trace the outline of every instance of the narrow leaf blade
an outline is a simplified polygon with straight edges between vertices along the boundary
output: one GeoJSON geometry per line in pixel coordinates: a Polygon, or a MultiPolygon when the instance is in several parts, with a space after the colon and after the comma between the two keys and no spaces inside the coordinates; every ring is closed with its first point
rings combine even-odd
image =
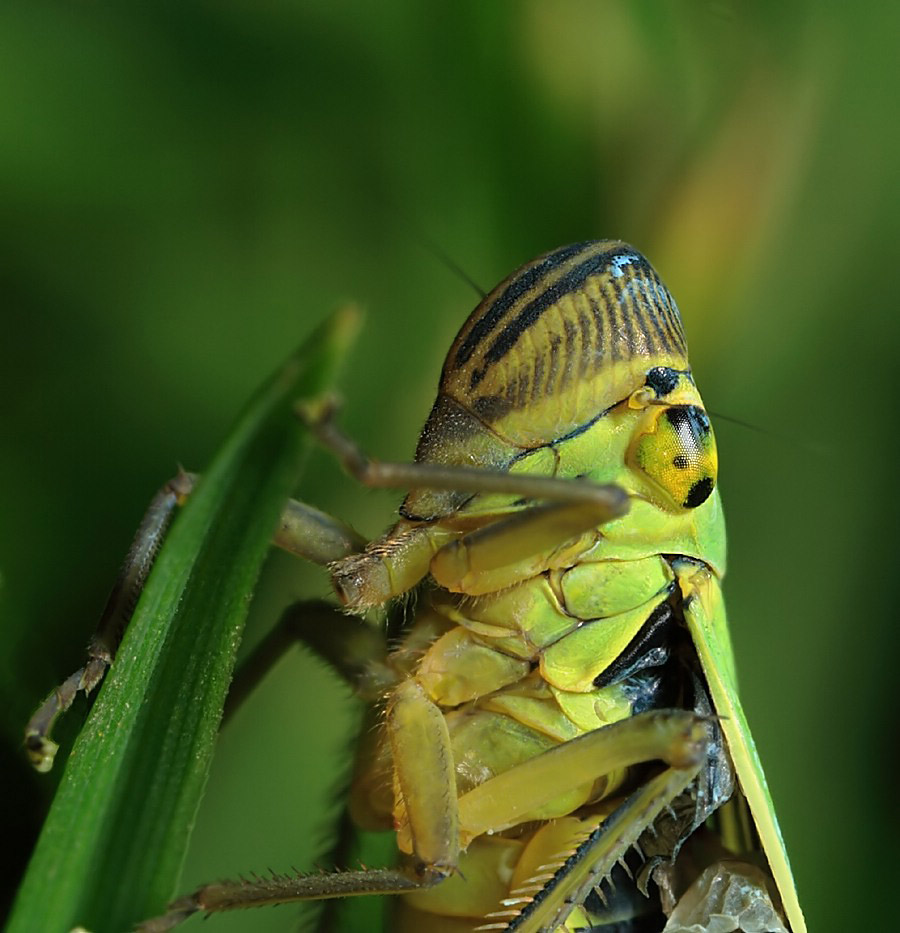
{"type": "Polygon", "coordinates": [[[79,924],[97,933],[120,931],[161,910],[174,891],[212,757],[216,735],[250,599],[282,506],[296,485],[306,438],[290,409],[297,398],[313,396],[327,388],[356,330],[358,314],[347,308],[328,319],[251,401],[173,526],[161,550],[114,663],[71,755],[12,913],[9,931],[67,931],[79,924]]]}

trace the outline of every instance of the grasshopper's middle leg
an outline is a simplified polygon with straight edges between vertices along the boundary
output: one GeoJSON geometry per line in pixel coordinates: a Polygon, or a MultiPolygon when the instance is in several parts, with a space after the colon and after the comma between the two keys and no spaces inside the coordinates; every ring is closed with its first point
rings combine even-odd
{"type": "MultiPolygon", "coordinates": [[[[85,666],[70,676],[47,697],[26,725],[24,746],[32,764],[38,771],[47,772],[52,768],[57,746],[51,737],[52,728],[58,717],[71,706],[79,692],[89,695],[102,680],[114,657],[174,516],[190,495],[199,477],[183,470],[161,488],[151,501],[143,517],[111,591],[96,631],[88,644],[88,659],[85,666]]],[[[275,544],[314,563],[327,564],[362,548],[366,542],[339,521],[306,504],[292,500],[284,508],[274,539],[275,544]]],[[[263,647],[270,650],[277,644],[286,647],[284,636],[294,626],[289,619],[263,647]]],[[[260,679],[244,676],[245,685],[260,679]]]]}
{"type": "Polygon", "coordinates": [[[213,912],[292,902],[372,894],[398,894],[429,887],[441,881],[456,869],[460,851],[455,771],[448,730],[442,712],[425,695],[421,687],[410,679],[398,684],[390,699],[385,724],[390,739],[396,783],[405,802],[413,845],[413,857],[402,870],[380,869],[272,877],[249,881],[225,881],[206,885],[172,903],[167,913],[139,925],[140,933],[163,933],[197,912],[213,912]]]}
{"type": "Polygon", "coordinates": [[[101,681],[113,658],[176,510],[186,500],[193,488],[195,477],[182,471],[158,491],[149,504],[111,591],[96,631],[88,644],[88,659],[85,666],[70,676],[48,696],[32,717],[25,729],[25,749],[34,767],[42,773],[51,770],[58,746],[49,736],[57,718],[71,706],[79,692],[90,693],[101,681]]]}
{"type": "Polygon", "coordinates": [[[517,928],[530,933],[544,928],[544,921],[552,915],[555,923],[580,888],[603,880],[638,837],[695,777],[706,754],[707,725],[703,718],[684,711],[653,711],[589,733],[499,774],[458,798],[450,739],[443,714],[412,678],[396,687],[389,704],[386,723],[392,750],[397,791],[403,800],[413,856],[401,870],[381,869],[219,882],[204,886],[172,903],[167,913],[139,926],[140,933],[163,933],[197,912],[213,912],[300,901],[372,894],[406,894],[421,892],[447,879],[447,884],[465,884],[465,879],[453,878],[462,848],[474,837],[515,825],[526,812],[544,805],[579,782],[590,782],[613,770],[660,758],[670,766],[643,786],[590,838],[582,840],[581,847],[591,846],[591,856],[579,859],[577,872],[570,864],[555,880],[558,889],[551,898],[535,898],[531,889],[511,892],[515,905],[506,916],[523,918],[517,928]],[[542,904],[537,914],[529,905],[542,904]]]}

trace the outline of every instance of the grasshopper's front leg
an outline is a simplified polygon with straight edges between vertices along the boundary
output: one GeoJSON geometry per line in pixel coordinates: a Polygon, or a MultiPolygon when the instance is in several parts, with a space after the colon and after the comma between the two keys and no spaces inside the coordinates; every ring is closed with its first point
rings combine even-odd
{"type": "MultiPolygon", "coordinates": [[[[516,476],[473,468],[441,468],[429,464],[377,463],[368,459],[334,424],[335,402],[329,399],[297,404],[300,415],[308,426],[362,484],[374,487],[401,487],[482,492],[496,491],[559,502],[559,514],[569,514],[576,519],[563,528],[574,533],[624,513],[628,501],[619,488],[578,483],[546,477],[516,476]]],[[[51,770],[58,746],[49,735],[57,718],[70,707],[79,692],[90,693],[100,682],[113,659],[174,514],[192,492],[198,476],[182,471],[160,489],[147,508],[109,597],[97,631],[89,643],[87,663],[52,692],[29,721],[25,731],[25,748],[35,769],[44,772],[51,770]]],[[[338,520],[302,502],[292,500],[285,506],[273,543],[295,555],[321,565],[332,564],[362,549],[366,541],[338,520]]],[[[388,578],[367,568],[365,589],[359,592],[350,585],[354,574],[346,572],[334,578],[339,594],[349,608],[360,609],[381,604],[413,587],[428,571],[431,560],[448,539],[412,533],[389,561],[399,573],[388,578]]]]}

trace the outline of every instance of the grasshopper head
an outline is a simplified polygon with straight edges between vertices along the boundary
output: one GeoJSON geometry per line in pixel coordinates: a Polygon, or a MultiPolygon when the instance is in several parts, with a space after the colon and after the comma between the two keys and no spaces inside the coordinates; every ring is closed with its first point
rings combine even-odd
{"type": "MultiPolygon", "coordinates": [[[[619,241],[590,241],[561,248],[527,263],[485,297],[463,326],[445,362],[437,400],[419,441],[417,461],[503,470],[529,452],[561,441],[589,427],[642,386],[653,396],[656,390],[644,384],[649,372],[688,371],[686,342],[675,301],[646,259],[632,247],[619,241]]],[[[403,515],[420,518],[448,515],[466,498],[451,493],[414,491],[404,504],[403,515]]],[[[651,446],[667,437],[672,444],[685,432],[673,426],[647,424],[647,429],[657,440],[641,446],[635,455],[648,464],[650,478],[679,494],[681,489],[649,466],[651,446]]],[[[682,503],[690,496],[691,482],[677,501],[682,503]]],[[[690,453],[687,443],[669,458],[690,453]]]]}
{"type": "Polygon", "coordinates": [[[716,444],[709,418],[689,374],[664,367],[656,367],[648,372],[646,385],[631,395],[629,406],[643,410],[627,453],[627,463],[652,485],[651,497],[667,510],[692,509],[706,501],[715,487],[718,465],[716,444]]]}

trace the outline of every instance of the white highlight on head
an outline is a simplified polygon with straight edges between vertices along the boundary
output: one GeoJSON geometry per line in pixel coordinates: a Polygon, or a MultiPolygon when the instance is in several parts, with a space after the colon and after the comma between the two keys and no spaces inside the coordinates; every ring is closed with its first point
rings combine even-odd
{"type": "Polygon", "coordinates": [[[621,277],[623,274],[622,267],[630,264],[636,261],[639,258],[634,254],[626,254],[613,257],[611,261],[611,272],[614,277],[621,277]]]}

